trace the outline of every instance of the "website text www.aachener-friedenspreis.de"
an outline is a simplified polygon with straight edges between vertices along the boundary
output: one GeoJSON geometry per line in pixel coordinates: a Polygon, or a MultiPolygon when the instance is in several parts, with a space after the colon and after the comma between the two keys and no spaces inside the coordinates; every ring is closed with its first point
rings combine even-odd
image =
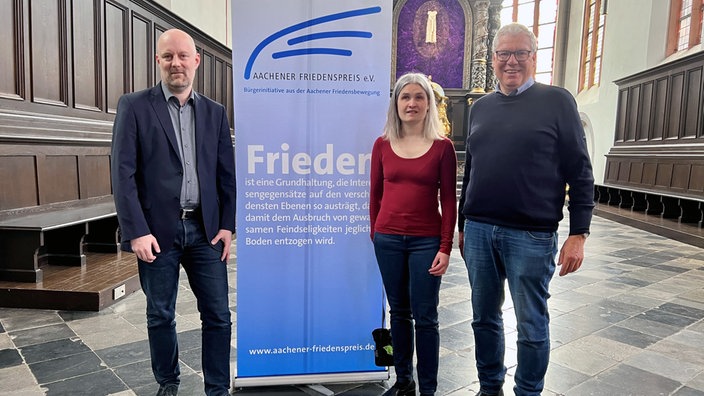
{"type": "Polygon", "coordinates": [[[267,348],[249,349],[249,355],[276,355],[289,354],[312,353],[325,353],[340,352],[344,353],[358,351],[365,351],[374,350],[374,344],[368,344],[364,345],[360,344],[354,345],[343,345],[339,346],[331,345],[316,345],[304,347],[289,347],[289,346],[274,348],[267,348]]]}

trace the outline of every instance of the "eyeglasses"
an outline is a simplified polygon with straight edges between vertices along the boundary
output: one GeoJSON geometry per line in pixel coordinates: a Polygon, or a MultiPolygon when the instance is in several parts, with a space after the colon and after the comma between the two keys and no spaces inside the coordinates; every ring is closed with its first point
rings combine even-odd
{"type": "Polygon", "coordinates": [[[533,51],[527,50],[521,50],[511,51],[501,50],[499,51],[495,51],[495,55],[499,61],[504,62],[508,61],[512,55],[515,57],[516,61],[521,62],[526,61],[529,57],[533,51]]]}

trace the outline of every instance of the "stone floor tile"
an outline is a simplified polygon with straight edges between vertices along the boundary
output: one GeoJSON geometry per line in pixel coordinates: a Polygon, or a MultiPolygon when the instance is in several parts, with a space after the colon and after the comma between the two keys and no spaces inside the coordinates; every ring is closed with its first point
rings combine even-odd
{"type": "Polygon", "coordinates": [[[9,332],[15,345],[20,348],[29,345],[42,344],[49,341],[76,337],[75,331],[74,333],[66,323],[59,323],[40,327],[36,327],[13,331],[9,332]]]}
{"type": "Polygon", "coordinates": [[[51,341],[45,343],[29,345],[21,348],[21,352],[24,359],[27,364],[31,364],[87,352],[92,352],[77,336],[73,338],[69,338],[51,341]]]}
{"type": "Polygon", "coordinates": [[[90,395],[110,395],[116,393],[122,393],[128,390],[127,386],[110,369],[105,369],[98,371],[89,373],[84,375],[71,377],[51,383],[43,384],[42,387],[47,389],[47,395],[67,395],[71,394],[90,395]]]}
{"type": "Polygon", "coordinates": [[[596,378],[609,384],[628,392],[632,392],[635,395],[643,394],[643,396],[652,395],[668,395],[682,386],[680,382],[631,366],[624,364],[620,364],[598,375],[596,378]]]}
{"type": "Polygon", "coordinates": [[[17,366],[23,363],[22,357],[18,351],[14,349],[2,349],[0,352],[0,369],[8,368],[9,367],[17,366]]]}
{"type": "Polygon", "coordinates": [[[646,334],[654,336],[660,339],[667,337],[681,330],[681,328],[677,326],[673,326],[662,322],[657,322],[647,319],[645,315],[638,315],[625,320],[619,323],[619,326],[623,327],[646,334]]]}
{"type": "Polygon", "coordinates": [[[56,324],[63,324],[62,318],[58,315],[56,311],[48,310],[17,309],[7,308],[3,308],[0,312],[0,321],[5,331],[10,332],[46,326],[56,324]]]}
{"type": "Polygon", "coordinates": [[[12,341],[11,337],[6,333],[0,333],[0,350],[7,349],[14,349],[15,347],[14,343],[12,341]]]}
{"type": "Polygon", "coordinates": [[[690,381],[700,374],[704,372],[704,367],[677,359],[649,350],[646,350],[630,357],[623,362],[628,365],[669,378],[682,383],[690,381]]]}
{"type": "Polygon", "coordinates": [[[588,380],[590,376],[579,371],[574,370],[568,367],[564,366],[558,362],[552,361],[548,368],[545,380],[545,388],[560,395],[565,394],[570,389],[588,380]]]}
{"type": "Polygon", "coordinates": [[[35,379],[29,368],[25,365],[17,365],[6,368],[0,368],[0,395],[3,395],[3,392],[8,395],[12,394],[12,395],[25,393],[28,395],[36,395],[39,388],[35,379]]]}
{"type": "Polygon", "coordinates": [[[568,344],[560,347],[551,351],[551,362],[557,363],[566,368],[583,374],[587,376],[594,376],[618,364],[619,361],[607,357],[596,352],[584,350],[568,344]]]}

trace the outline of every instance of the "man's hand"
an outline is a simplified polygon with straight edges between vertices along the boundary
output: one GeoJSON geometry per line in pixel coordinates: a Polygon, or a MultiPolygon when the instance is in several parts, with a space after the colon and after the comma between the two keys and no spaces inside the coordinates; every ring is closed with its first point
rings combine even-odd
{"type": "Polygon", "coordinates": [[[220,229],[216,235],[210,243],[215,246],[219,241],[223,241],[223,252],[221,256],[221,261],[225,261],[229,258],[229,254],[231,246],[232,236],[232,232],[224,229],[220,229]]]}
{"type": "Polygon", "coordinates": [[[459,241],[458,245],[460,252],[462,258],[465,259],[464,254],[464,233],[463,231],[459,231],[458,239],[459,241]]]}
{"type": "Polygon", "coordinates": [[[151,234],[149,234],[144,236],[133,239],[130,242],[131,248],[138,258],[139,259],[145,262],[152,263],[156,258],[154,253],[160,253],[160,248],[155,237],[151,234]]]}
{"type": "Polygon", "coordinates": [[[576,271],[581,267],[584,257],[584,245],[587,238],[583,235],[570,235],[564,243],[560,251],[558,262],[557,264],[561,267],[559,275],[563,276],[576,271]]]}
{"type": "Polygon", "coordinates": [[[446,273],[447,269],[449,265],[449,255],[438,251],[429,270],[429,274],[436,276],[440,276],[446,273]]]}

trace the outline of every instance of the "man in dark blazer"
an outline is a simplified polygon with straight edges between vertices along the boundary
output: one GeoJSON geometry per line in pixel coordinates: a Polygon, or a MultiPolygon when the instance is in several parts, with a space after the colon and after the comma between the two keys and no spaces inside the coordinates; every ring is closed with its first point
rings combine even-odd
{"type": "Polygon", "coordinates": [[[147,298],[147,324],[153,373],[159,385],[158,396],[177,395],[179,383],[178,347],[175,324],[175,308],[181,264],[187,274],[190,286],[197,299],[202,323],[202,363],[206,395],[228,395],[230,384],[230,356],[231,324],[226,266],[235,225],[235,202],[236,192],[233,148],[225,109],[219,104],[193,91],[192,84],[200,60],[193,39],[183,31],[174,29],[164,32],[158,39],[156,60],[161,73],[161,82],[152,88],[121,96],[113,129],[111,175],[123,250],[134,252],[137,256],[141,286],[147,298]]]}

